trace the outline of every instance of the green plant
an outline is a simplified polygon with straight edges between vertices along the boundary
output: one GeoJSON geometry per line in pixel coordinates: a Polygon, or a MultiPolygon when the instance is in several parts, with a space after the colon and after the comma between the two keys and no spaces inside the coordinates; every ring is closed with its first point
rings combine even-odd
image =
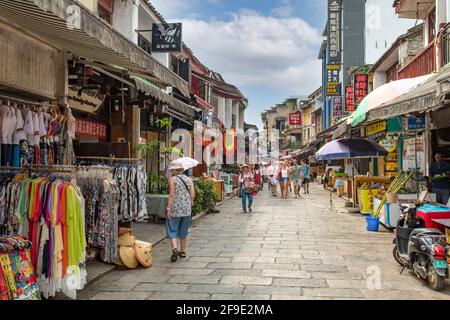
{"type": "Polygon", "coordinates": [[[193,207],[193,216],[201,212],[201,211],[215,206],[216,202],[218,201],[218,197],[214,189],[214,182],[210,180],[205,180],[201,179],[194,182],[196,195],[193,207]]]}

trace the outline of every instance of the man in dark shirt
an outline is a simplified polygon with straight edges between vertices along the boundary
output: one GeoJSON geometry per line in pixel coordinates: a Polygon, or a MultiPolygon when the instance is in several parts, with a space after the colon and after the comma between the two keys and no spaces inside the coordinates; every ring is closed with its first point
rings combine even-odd
{"type": "Polygon", "coordinates": [[[437,202],[443,204],[447,205],[449,198],[449,190],[450,164],[443,161],[443,155],[440,153],[436,153],[435,158],[436,162],[432,163],[430,167],[430,173],[432,184],[432,192],[437,194],[437,202]]]}

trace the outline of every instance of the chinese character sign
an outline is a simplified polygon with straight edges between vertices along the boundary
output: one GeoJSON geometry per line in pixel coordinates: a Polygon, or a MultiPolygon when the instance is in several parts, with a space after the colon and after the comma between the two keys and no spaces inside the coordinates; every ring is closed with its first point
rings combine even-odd
{"type": "Polygon", "coordinates": [[[172,24],[153,24],[152,31],[152,52],[181,52],[182,36],[182,23],[174,23],[172,24]]]}
{"type": "Polygon", "coordinates": [[[348,112],[353,112],[357,109],[356,108],[354,100],[354,87],[352,86],[346,86],[345,89],[345,111],[348,112]]]}
{"type": "Polygon", "coordinates": [[[329,64],[326,66],[327,72],[327,87],[326,85],[327,96],[333,96],[340,95],[340,84],[339,79],[340,69],[340,65],[334,64],[329,64]]]}
{"type": "Polygon", "coordinates": [[[106,138],[106,125],[96,122],[80,119],[76,119],[76,134],[82,136],[89,136],[101,138],[106,138]]]}
{"type": "Polygon", "coordinates": [[[341,117],[343,114],[342,101],[342,97],[334,97],[333,100],[333,113],[335,117],[341,117]]]}
{"type": "Polygon", "coordinates": [[[354,87],[355,105],[358,106],[367,95],[368,93],[368,75],[355,75],[354,82],[354,87]]]}
{"type": "Polygon", "coordinates": [[[289,116],[289,124],[292,125],[301,125],[301,116],[300,112],[295,112],[297,113],[291,113],[289,116]]]}
{"type": "Polygon", "coordinates": [[[341,16],[342,0],[328,0],[328,33],[329,49],[329,53],[330,61],[334,63],[340,63],[341,61],[341,16]]]}

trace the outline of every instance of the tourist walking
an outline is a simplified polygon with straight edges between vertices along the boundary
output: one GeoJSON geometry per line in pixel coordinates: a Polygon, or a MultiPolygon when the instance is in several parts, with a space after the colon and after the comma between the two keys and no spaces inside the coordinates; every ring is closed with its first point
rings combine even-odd
{"type": "Polygon", "coordinates": [[[170,240],[172,251],[171,261],[176,262],[178,257],[182,258],[186,258],[187,240],[191,219],[191,211],[195,196],[195,190],[193,182],[190,178],[183,173],[185,171],[182,164],[174,160],[169,167],[169,169],[172,175],[169,179],[169,194],[167,212],[166,227],[167,235],[170,240]],[[180,252],[178,249],[178,238],[180,241],[180,252]]]}
{"type": "Polygon", "coordinates": [[[249,167],[246,163],[242,166],[242,170],[241,173],[239,177],[240,188],[240,192],[242,201],[242,206],[244,213],[247,213],[247,198],[248,200],[248,209],[251,213],[252,211],[253,197],[253,193],[255,189],[255,184],[254,175],[250,172],[249,167]]]}
{"type": "Polygon", "coordinates": [[[261,189],[262,190],[263,185],[262,176],[262,171],[258,164],[256,164],[254,168],[254,177],[256,186],[256,190],[258,193],[261,189]]]}
{"type": "Polygon", "coordinates": [[[436,153],[435,158],[436,162],[435,162],[430,165],[430,170],[432,188],[432,192],[436,194],[437,198],[437,202],[441,204],[447,205],[449,200],[450,188],[450,164],[444,162],[444,159],[442,153],[436,153]]]}
{"type": "Polygon", "coordinates": [[[302,186],[302,173],[301,168],[296,159],[295,161],[294,159],[293,164],[291,171],[291,178],[293,182],[294,192],[294,197],[296,198],[300,198],[300,190],[302,186]]]}
{"type": "Polygon", "coordinates": [[[309,182],[310,168],[305,159],[301,160],[301,169],[303,178],[302,183],[304,191],[304,194],[309,194],[309,182]]]}
{"type": "Polygon", "coordinates": [[[281,166],[280,169],[279,178],[280,176],[280,186],[281,190],[282,198],[287,199],[288,193],[288,183],[290,175],[290,169],[287,163],[287,161],[284,161],[281,166]]]}

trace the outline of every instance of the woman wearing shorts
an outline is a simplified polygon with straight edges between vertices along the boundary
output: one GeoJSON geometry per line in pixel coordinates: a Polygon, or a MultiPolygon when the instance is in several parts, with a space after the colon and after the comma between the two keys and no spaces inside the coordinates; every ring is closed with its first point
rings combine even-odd
{"type": "Polygon", "coordinates": [[[172,248],[171,262],[176,262],[178,257],[186,258],[187,237],[191,221],[191,210],[195,195],[195,189],[192,180],[183,173],[184,171],[183,165],[179,162],[175,161],[170,164],[169,169],[172,175],[169,180],[169,195],[167,211],[166,227],[167,235],[170,240],[172,248]],[[178,239],[180,239],[180,252],[178,249],[178,239]]]}
{"type": "Polygon", "coordinates": [[[280,185],[282,196],[282,198],[287,199],[288,191],[288,183],[290,175],[290,169],[286,162],[287,161],[283,162],[281,167],[280,170],[280,185]]]}

